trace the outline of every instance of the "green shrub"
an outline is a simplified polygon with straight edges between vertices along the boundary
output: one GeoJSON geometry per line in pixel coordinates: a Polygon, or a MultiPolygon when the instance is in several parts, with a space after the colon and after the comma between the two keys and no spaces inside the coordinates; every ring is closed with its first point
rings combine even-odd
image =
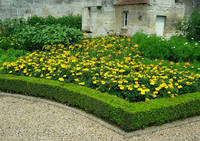
{"type": "Polygon", "coordinates": [[[11,36],[13,37],[9,36],[11,37],[0,36],[0,49],[2,49],[6,50],[10,48],[17,48],[17,45],[15,41],[15,37],[11,36]]]}
{"type": "Polygon", "coordinates": [[[147,57],[153,59],[159,58],[162,59],[169,58],[170,53],[164,40],[162,37],[159,37],[155,35],[149,35],[142,33],[137,33],[133,36],[132,41],[135,43],[139,44],[139,49],[142,53],[142,56],[147,57]]]}
{"type": "Polygon", "coordinates": [[[57,18],[56,18],[52,16],[45,17],[35,16],[29,17],[27,21],[27,24],[30,25],[34,26],[35,25],[46,25],[61,24],[59,25],[64,26],[68,28],[72,28],[79,29],[81,30],[82,24],[82,20],[81,16],[77,15],[79,16],[68,15],[70,16],[65,16],[57,18]]]}
{"type": "Polygon", "coordinates": [[[198,9],[194,9],[194,10],[190,17],[183,18],[185,19],[183,20],[177,24],[177,29],[181,31],[186,38],[190,40],[200,41],[200,13],[198,9]]]}
{"type": "Polygon", "coordinates": [[[183,37],[179,36],[174,36],[170,38],[170,40],[163,39],[162,37],[159,37],[155,35],[147,35],[143,33],[137,33],[133,36],[132,41],[133,42],[139,44],[139,50],[141,51],[142,55],[143,56],[152,59],[156,59],[156,58],[168,60],[178,62],[182,62],[182,61],[186,62],[191,61],[189,62],[200,61],[200,45],[198,42],[190,41],[187,39],[183,37]]]}
{"type": "Polygon", "coordinates": [[[8,19],[0,20],[0,32],[2,35],[7,37],[16,33],[17,32],[21,31],[21,30],[26,24],[26,23],[25,19],[21,18],[16,18],[12,19],[8,19]]]}
{"type": "Polygon", "coordinates": [[[13,48],[6,50],[4,50],[0,48],[0,66],[5,62],[11,62],[16,61],[18,57],[25,56],[29,54],[30,53],[24,50],[14,50],[13,48]]]}
{"type": "Polygon", "coordinates": [[[170,40],[166,41],[167,46],[170,52],[170,54],[169,58],[164,58],[166,59],[177,62],[189,62],[200,61],[200,44],[196,42],[192,41],[188,41],[186,38],[179,36],[172,36],[170,40]]]}
{"type": "Polygon", "coordinates": [[[182,95],[173,99],[169,98],[164,98],[153,100],[146,102],[130,103],[124,100],[106,93],[102,93],[92,89],[85,87],[77,86],[73,84],[64,84],[57,81],[26,77],[10,75],[0,74],[0,90],[4,91],[15,92],[32,96],[42,97],[62,103],[78,107],[86,111],[94,114],[116,125],[122,129],[126,131],[132,131],[150,126],[163,124],[164,123],[200,114],[200,92],[190,94],[182,95]]]}
{"type": "Polygon", "coordinates": [[[32,26],[41,25],[55,25],[59,24],[68,28],[73,28],[81,30],[82,24],[82,17],[79,15],[75,16],[71,15],[67,16],[65,16],[57,18],[56,18],[52,16],[45,17],[35,16],[29,17],[27,20],[23,18],[5,19],[0,20],[0,34],[7,37],[14,34],[20,32],[24,27],[32,25],[32,26]]]}
{"type": "Polygon", "coordinates": [[[60,25],[50,25],[52,26],[43,25],[29,26],[31,25],[24,27],[22,31],[16,34],[17,40],[17,42],[21,45],[19,46],[23,48],[22,49],[30,50],[30,51],[38,49],[41,50],[45,44],[46,45],[61,43],[65,45],[67,45],[79,42],[83,35],[83,34],[80,30],[71,28],[67,28],[60,25]]]}

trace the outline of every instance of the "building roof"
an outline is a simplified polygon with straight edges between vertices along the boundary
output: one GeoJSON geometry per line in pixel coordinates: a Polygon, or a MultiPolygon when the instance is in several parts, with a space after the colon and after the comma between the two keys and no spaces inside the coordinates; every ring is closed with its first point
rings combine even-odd
{"type": "Polygon", "coordinates": [[[126,5],[130,5],[143,4],[147,4],[148,2],[148,0],[124,0],[122,1],[121,1],[114,5],[117,5],[115,6],[126,5]]]}

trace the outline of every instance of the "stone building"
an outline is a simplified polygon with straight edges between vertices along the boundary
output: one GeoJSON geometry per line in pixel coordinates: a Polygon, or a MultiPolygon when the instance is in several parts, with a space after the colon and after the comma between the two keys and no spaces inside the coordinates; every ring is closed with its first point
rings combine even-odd
{"type": "Polygon", "coordinates": [[[26,18],[33,15],[46,16],[51,15],[57,17],[62,16],[66,16],[70,14],[75,14],[73,15],[81,14],[83,17],[83,21],[82,29],[87,32],[93,35],[106,35],[110,33],[116,33],[123,34],[132,35],[138,31],[142,31],[146,33],[156,33],[159,35],[169,36],[175,32],[175,23],[180,20],[186,15],[190,15],[195,7],[200,7],[200,0],[0,0],[0,19],[7,18],[22,17],[26,18]]]}
{"type": "Polygon", "coordinates": [[[85,31],[94,35],[99,35],[97,34],[105,35],[111,33],[116,33],[121,34],[132,35],[139,31],[146,33],[150,33],[152,34],[156,33],[157,35],[164,36],[168,37],[175,33],[176,29],[174,25],[186,15],[190,15],[194,8],[199,6],[199,0],[98,0],[94,2],[93,1],[93,5],[87,5],[85,4],[83,12],[83,23],[82,27],[85,31]]]}
{"type": "Polygon", "coordinates": [[[65,16],[71,14],[77,15],[82,13],[83,4],[83,0],[0,0],[0,19],[7,18],[11,18],[22,17],[26,18],[30,16],[37,15],[42,16],[46,16],[51,15],[57,17],[61,16],[65,16]]]}

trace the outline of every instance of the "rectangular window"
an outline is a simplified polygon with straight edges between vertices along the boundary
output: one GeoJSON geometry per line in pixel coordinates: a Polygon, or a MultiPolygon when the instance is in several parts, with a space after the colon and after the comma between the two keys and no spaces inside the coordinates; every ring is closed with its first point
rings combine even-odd
{"type": "Polygon", "coordinates": [[[128,11],[124,12],[124,26],[128,26],[128,12],[126,12],[128,11]]]}

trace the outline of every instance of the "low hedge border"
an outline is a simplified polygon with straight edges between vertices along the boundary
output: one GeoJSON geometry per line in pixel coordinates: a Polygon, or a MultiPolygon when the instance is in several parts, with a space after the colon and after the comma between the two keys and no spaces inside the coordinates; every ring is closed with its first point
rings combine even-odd
{"type": "Polygon", "coordinates": [[[128,132],[154,125],[160,125],[164,123],[196,115],[200,115],[200,92],[182,95],[175,98],[165,98],[157,99],[146,102],[130,103],[124,100],[112,95],[105,93],[100,92],[86,87],[78,86],[74,84],[66,84],[57,81],[38,78],[20,76],[16,76],[7,74],[0,74],[0,91],[8,91],[35,96],[43,97],[49,99],[65,104],[78,107],[82,109],[106,120],[116,125],[122,129],[128,132]]]}

